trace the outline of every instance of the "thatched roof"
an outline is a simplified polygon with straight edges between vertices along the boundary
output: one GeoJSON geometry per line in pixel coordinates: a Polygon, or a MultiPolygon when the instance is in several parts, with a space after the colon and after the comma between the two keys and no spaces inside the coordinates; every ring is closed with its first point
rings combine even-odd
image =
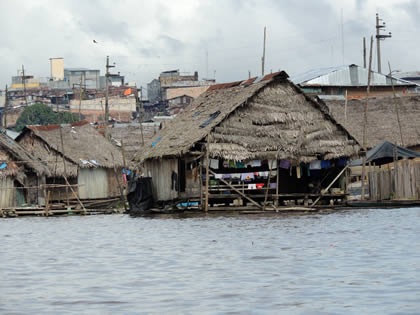
{"type": "Polygon", "coordinates": [[[5,134],[0,131],[0,164],[7,163],[7,167],[0,169],[0,178],[7,176],[17,176],[19,172],[19,166],[23,166],[31,170],[35,173],[39,175],[48,175],[49,171],[46,165],[37,159],[16,142],[5,134]]]}
{"type": "MultiPolygon", "coordinates": [[[[137,152],[141,149],[143,145],[142,138],[142,131],[139,123],[128,124],[114,125],[110,130],[112,140],[114,140],[117,146],[121,146],[121,142],[123,141],[126,154],[128,160],[132,160],[137,152]]],[[[148,140],[153,138],[159,130],[160,128],[158,123],[143,123],[143,137],[146,144],[148,140]]]]}
{"type": "Polygon", "coordinates": [[[86,121],[76,123],[61,125],[64,145],[64,151],[61,144],[60,131],[60,125],[36,126],[26,126],[17,140],[36,156],[42,160],[47,162],[51,173],[55,175],[60,175],[64,174],[64,168],[62,160],[63,154],[66,160],[67,176],[77,176],[77,168],[96,168],[101,167],[106,168],[123,167],[123,161],[121,151],[104,138],[97,130],[86,121]]]}
{"type": "MultiPolygon", "coordinates": [[[[420,145],[420,96],[402,96],[397,99],[404,143],[401,143],[401,139],[399,130],[394,97],[383,97],[369,98],[368,107],[367,146],[369,149],[384,141],[388,141],[396,144],[402,146],[410,147],[420,145]]],[[[345,100],[323,100],[329,109],[332,116],[338,121],[362,144],[363,139],[364,112],[366,101],[365,99],[356,100],[348,100],[347,107],[347,122],[346,124],[344,116],[345,106],[345,100]]]]}
{"type": "Polygon", "coordinates": [[[279,72],[260,78],[253,78],[249,80],[211,86],[208,91],[198,98],[163,129],[150,141],[136,157],[136,161],[140,162],[149,159],[184,155],[197,144],[205,141],[206,136],[210,133],[212,137],[210,148],[210,156],[236,160],[244,160],[256,158],[285,158],[300,161],[311,161],[321,156],[325,159],[329,159],[356,155],[360,148],[355,139],[350,136],[345,129],[336,123],[329,114],[322,111],[322,107],[316,102],[307,97],[292,83],[287,79],[288,75],[284,72],[279,72]]]}

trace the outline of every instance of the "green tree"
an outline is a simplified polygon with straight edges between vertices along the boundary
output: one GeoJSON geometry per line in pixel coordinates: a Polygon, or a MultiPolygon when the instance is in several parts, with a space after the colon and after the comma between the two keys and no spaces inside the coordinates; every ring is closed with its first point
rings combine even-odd
{"type": "Polygon", "coordinates": [[[44,104],[36,104],[31,106],[26,107],[17,120],[15,130],[20,131],[27,125],[45,125],[65,123],[69,123],[74,122],[79,120],[78,115],[73,114],[69,112],[60,112],[59,114],[55,112],[48,106],[44,104]]]}

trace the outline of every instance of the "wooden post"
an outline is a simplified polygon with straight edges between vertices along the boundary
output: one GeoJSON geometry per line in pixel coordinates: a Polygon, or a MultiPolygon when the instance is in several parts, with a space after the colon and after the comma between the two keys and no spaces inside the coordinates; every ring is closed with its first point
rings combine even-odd
{"type": "Polygon", "coordinates": [[[201,210],[204,210],[203,205],[203,184],[202,171],[202,167],[203,159],[204,158],[200,157],[199,168],[200,187],[200,206],[201,210]]]}
{"type": "Polygon", "coordinates": [[[398,158],[397,149],[398,148],[394,147],[394,158],[393,156],[394,162],[394,199],[398,199],[399,198],[398,193],[398,158]]]}
{"type": "Polygon", "coordinates": [[[50,190],[48,190],[47,197],[46,196],[46,201],[44,212],[45,210],[45,216],[48,216],[49,215],[49,211],[50,203],[49,205],[50,197],[50,190]]]}
{"type": "Polygon", "coordinates": [[[7,117],[8,101],[8,87],[6,84],[5,91],[5,101],[3,115],[3,128],[6,129],[7,129],[7,117]]]}
{"type": "Polygon", "coordinates": [[[346,88],[345,93],[345,98],[344,113],[344,125],[347,129],[347,108],[348,96],[348,92],[346,88]]]}
{"type": "Polygon", "coordinates": [[[398,103],[397,99],[394,85],[392,75],[391,75],[392,73],[390,63],[388,60],[389,71],[391,72],[389,74],[391,82],[393,94],[394,101],[396,113],[398,125],[399,127],[401,142],[401,144],[404,148],[404,141],[402,131],[401,123],[399,114],[398,103]]]}
{"type": "Polygon", "coordinates": [[[207,137],[206,156],[206,181],[205,200],[205,210],[206,214],[208,212],[209,192],[209,175],[210,153],[210,134],[208,134],[207,137]]]}
{"type": "MultiPolygon", "coordinates": [[[[324,189],[325,193],[340,177],[348,168],[350,164],[347,164],[343,169],[329,185],[324,189]]],[[[320,196],[316,199],[312,205],[314,207],[321,198],[323,194],[324,195],[323,191],[321,190],[320,196]]]]}
{"type": "Polygon", "coordinates": [[[271,165],[269,165],[269,173],[267,183],[267,185],[265,193],[263,208],[263,212],[265,211],[266,207],[267,200],[268,196],[269,187],[271,182],[271,170],[273,167],[273,159],[271,162],[271,165]]]}
{"type": "MultiPolygon", "coordinates": [[[[61,124],[62,122],[60,118],[59,124],[60,122],[60,127],[59,129],[61,145],[62,156],[64,172],[64,176],[67,177],[67,172],[65,158],[64,142],[63,137],[62,128],[61,124]]],[[[67,206],[69,206],[68,188],[66,186],[66,192],[67,206]]],[[[60,114],[59,111],[59,107],[57,102],[56,106],[58,115],[60,114]]]]}
{"type": "Polygon", "coordinates": [[[79,97],[79,121],[83,120],[81,118],[81,112],[82,96],[82,73],[81,71],[80,82],[79,97]]]}
{"type": "Polygon", "coordinates": [[[280,181],[279,176],[280,175],[279,170],[279,161],[277,158],[276,162],[277,166],[277,170],[276,187],[276,191],[275,206],[278,206],[279,202],[278,204],[279,199],[278,194],[279,196],[279,185],[280,181]]]}
{"type": "Polygon", "coordinates": [[[366,165],[367,143],[367,126],[368,122],[367,117],[368,108],[368,104],[370,89],[371,74],[372,64],[372,54],[373,38],[371,35],[370,52],[369,62],[368,77],[368,82],[366,94],[366,102],[364,112],[363,138],[363,147],[362,168],[362,186],[361,199],[364,200],[365,198],[365,185],[366,165]]]}

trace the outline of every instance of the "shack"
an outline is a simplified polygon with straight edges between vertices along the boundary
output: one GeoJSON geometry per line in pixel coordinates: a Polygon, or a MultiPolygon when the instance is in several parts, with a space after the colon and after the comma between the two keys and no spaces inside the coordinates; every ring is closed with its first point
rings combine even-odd
{"type": "Polygon", "coordinates": [[[45,201],[44,191],[41,184],[45,184],[45,176],[50,175],[48,168],[28,152],[16,142],[0,131],[0,209],[10,207],[20,206],[27,204],[43,205],[45,201]]]}
{"type": "Polygon", "coordinates": [[[50,174],[47,178],[47,184],[50,184],[50,201],[61,201],[78,198],[85,200],[87,199],[110,198],[120,196],[123,179],[123,159],[121,151],[104,138],[97,130],[86,121],[62,125],[32,126],[26,126],[17,140],[28,152],[47,164],[50,174]]]}
{"type": "MultiPolygon", "coordinates": [[[[277,204],[284,203],[290,199],[309,199],[329,195],[323,189],[342,173],[349,157],[357,156],[360,149],[358,142],[339,124],[330,116],[323,106],[305,95],[298,87],[288,80],[288,75],[284,72],[278,72],[261,77],[230,83],[213,85],[202,95],[180,113],[148,143],[144,146],[134,159],[142,168],[144,176],[151,177],[154,198],[158,203],[179,202],[197,202],[207,207],[207,204],[215,205],[220,203],[239,206],[250,203],[260,208],[263,203],[277,204]]],[[[334,193],[341,192],[340,197],[344,199],[344,191],[337,180],[334,193]]]]}

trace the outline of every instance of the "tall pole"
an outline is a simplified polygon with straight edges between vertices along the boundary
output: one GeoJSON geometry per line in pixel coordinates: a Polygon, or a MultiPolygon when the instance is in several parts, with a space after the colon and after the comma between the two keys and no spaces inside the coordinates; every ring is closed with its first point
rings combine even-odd
{"type": "Polygon", "coordinates": [[[404,147],[405,146],[404,143],[401,124],[399,113],[398,103],[393,80],[391,68],[390,63],[388,60],[389,74],[389,75],[391,82],[393,93],[394,102],[396,111],[397,120],[399,128],[401,141],[401,145],[404,147]]]}
{"type": "Polygon", "coordinates": [[[367,38],[363,37],[363,66],[366,70],[366,39],[367,38]]]}
{"type": "Polygon", "coordinates": [[[344,55],[345,51],[344,46],[344,28],[343,24],[344,26],[343,19],[343,9],[341,9],[341,29],[342,45],[342,63],[344,66],[344,55]]]}
{"type": "Polygon", "coordinates": [[[26,81],[24,69],[24,67],[22,64],[22,80],[24,94],[25,104],[27,107],[28,105],[26,93],[26,81]]]}
{"type": "Polygon", "coordinates": [[[82,96],[82,80],[83,76],[81,72],[80,81],[79,97],[79,121],[83,120],[81,118],[81,112],[82,96]]]}
{"type": "Polygon", "coordinates": [[[265,59],[265,55],[266,43],[266,27],[264,27],[264,37],[263,48],[262,65],[262,76],[264,76],[265,59]]]}
{"type": "Polygon", "coordinates": [[[105,77],[106,83],[105,100],[104,129],[105,138],[108,140],[110,140],[110,136],[108,128],[109,116],[109,80],[110,76],[109,69],[115,66],[109,66],[109,56],[107,56],[106,63],[106,73],[105,77]]]}
{"type": "Polygon", "coordinates": [[[7,129],[7,116],[8,100],[8,87],[6,84],[5,89],[5,99],[3,115],[3,124],[2,124],[4,129],[7,129]]]}
{"type": "Polygon", "coordinates": [[[384,21],[381,25],[380,23],[381,19],[379,17],[378,12],[376,15],[376,31],[377,51],[377,56],[378,68],[378,72],[381,73],[381,60],[380,45],[380,41],[383,39],[389,38],[392,36],[390,32],[388,35],[384,35],[380,34],[380,30],[385,28],[385,23],[384,21]]]}
{"type": "Polygon", "coordinates": [[[362,186],[361,199],[364,200],[365,198],[365,186],[366,166],[367,144],[367,126],[368,122],[367,117],[368,108],[368,104],[370,89],[371,75],[372,69],[372,56],[373,40],[373,36],[371,36],[370,49],[369,63],[368,76],[368,82],[366,94],[366,102],[364,112],[363,138],[363,147],[362,168],[362,186]]]}

